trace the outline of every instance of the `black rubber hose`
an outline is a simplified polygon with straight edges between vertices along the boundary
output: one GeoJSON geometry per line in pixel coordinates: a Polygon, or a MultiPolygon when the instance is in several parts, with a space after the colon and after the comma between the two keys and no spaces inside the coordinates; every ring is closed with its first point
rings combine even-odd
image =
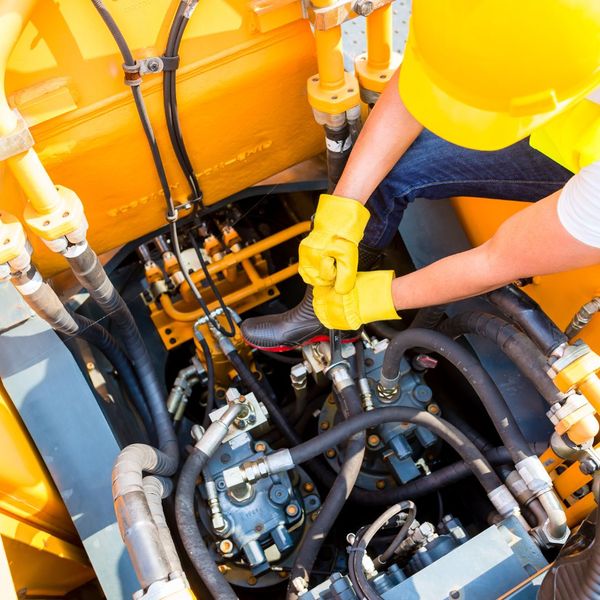
{"type": "MultiPolygon", "coordinates": [[[[295,600],[300,596],[293,584],[297,577],[301,577],[308,584],[310,575],[318,554],[322,546],[352,490],[360,473],[365,451],[365,430],[351,436],[345,448],[343,464],[321,507],[317,518],[310,527],[299,548],[290,574],[287,595],[288,600],[295,600]]],[[[351,384],[338,392],[337,396],[340,410],[344,418],[361,414],[362,410],[360,395],[356,385],[351,384]]]]}
{"type": "Polygon", "coordinates": [[[437,306],[432,306],[419,309],[412,322],[410,323],[409,328],[436,329],[440,323],[444,318],[446,309],[446,305],[439,305],[437,306]]]}
{"type": "Polygon", "coordinates": [[[517,324],[540,349],[545,356],[550,356],[557,347],[569,341],[567,337],[539,306],[536,302],[515,285],[509,285],[488,293],[487,296],[491,303],[498,307],[503,313],[517,324]]]}
{"type": "Polygon", "coordinates": [[[345,122],[343,126],[334,128],[324,124],[325,135],[327,142],[326,155],[326,159],[328,175],[328,192],[332,193],[344,169],[350,153],[352,146],[348,124],[345,122]]]}
{"type": "MultiPolygon", "coordinates": [[[[188,181],[194,200],[202,200],[202,193],[193,169],[182,135],[178,113],[176,89],[176,71],[168,69],[163,72],[163,102],[169,136],[179,164],[188,181]]],[[[173,58],[178,56],[181,41],[189,20],[187,13],[189,1],[181,1],[178,6],[170,29],[164,57],[173,58]]]]}
{"type": "Polygon", "coordinates": [[[409,422],[427,428],[451,446],[469,466],[487,493],[501,485],[500,480],[483,455],[469,439],[456,428],[449,423],[426,412],[404,407],[386,407],[376,409],[350,418],[338,424],[332,429],[289,450],[293,463],[297,465],[307,461],[324,452],[329,448],[334,447],[341,443],[355,433],[389,422],[409,422]]]}
{"type": "Polygon", "coordinates": [[[365,598],[368,600],[380,600],[380,596],[372,587],[365,575],[362,563],[368,545],[377,533],[391,518],[400,513],[410,509],[408,501],[393,505],[389,508],[372,523],[368,528],[364,529],[357,535],[355,540],[349,553],[349,577],[359,598],[365,598]]]}
{"type": "Polygon", "coordinates": [[[382,378],[392,381],[398,378],[402,358],[409,349],[417,348],[436,353],[450,362],[468,382],[481,400],[504,444],[510,452],[514,462],[516,463],[531,455],[529,447],[514,417],[491,377],[478,361],[469,351],[447,336],[437,331],[421,329],[409,329],[393,337],[385,352],[382,370],[382,378]]]}
{"type": "Polygon", "coordinates": [[[256,379],[251,371],[235,349],[227,353],[227,357],[245,385],[267,409],[270,418],[289,443],[293,445],[299,444],[300,440],[298,435],[287,421],[280,408],[272,399],[256,379]]]}
{"type": "Polygon", "coordinates": [[[530,380],[543,398],[551,405],[562,400],[561,393],[547,374],[548,364],[544,355],[528,336],[514,326],[497,316],[487,313],[471,311],[454,316],[441,323],[440,330],[451,337],[457,337],[467,334],[474,334],[485,338],[495,343],[503,353],[509,357],[523,375],[530,380]]]}
{"type": "Polygon", "coordinates": [[[390,339],[396,335],[400,330],[396,329],[384,321],[376,321],[364,325],[368,332],[377,337],[381,339],[390,339]]]}
{"type": "Polygon", "coordinates": [[[215,375],[214,364],[208,343],[202,334],[194,326],[194,334],[202,349],[204,355],[207,374],[207,398],[204,417],[203,416],[202,426],[206,429],[210,424],[209,416],[215,406],[215,375]]]}
{"type": "Polygon", "coordinates": [[[77,335],[100,350],[118,373],[125,386],[130,397],[143,423],[148,434],[151,438],[155,438],[154,424],[143,393],[133,369],[126,355],[121,348],[118,342],[104,327],[82,315],[73,312],[72,316],[80,329],[77,335]]]}
{"type": "Polygon", "coordinates": [[[175,513],[178,530],[187,553],[192,563],[214,600],[237,600],[237,596],[225,578],[220,572],[201,535],[196,521],[194,504],[197,479],[210,457],[195,447],[183,466],[178,481],[175,499],[175,513]]]}
{"type": "Polygon", "coordinates": [[[72,270],[81,285],[87,289],[94,300],[103,311],[114,322],[143,389],[155,426],[160,450],[170,459],[170,468],[163,475],[173,474],[177,469],[179,453],[177,441],[173,426],[165,404],[165,395],[144,342],[129,309],[109,279],[97,256],[88,246],[79,256],[67,258],[72,270]]]}
{"type": "Polygon", "coordinates": [[[416,505],[411,500],[406,502],[408,512],[404,523],[399,531],[384,552],[379,555],[374,561],[376,569],[379,569],[388,563],[389,561],[394,555],[406,537],[411,526],[415,520],[416,516],[416,505]]]}

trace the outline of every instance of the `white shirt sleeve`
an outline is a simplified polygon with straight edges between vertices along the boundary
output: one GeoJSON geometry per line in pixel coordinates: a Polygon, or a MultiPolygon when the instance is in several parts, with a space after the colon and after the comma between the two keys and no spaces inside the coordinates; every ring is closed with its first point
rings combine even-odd
{"type": "Polygon", "coordinates": [[[584,168],[567,182],[558,200],[557,209],[559,219],[564,228],[576,239],[590,246],[600,248],[600,160],[584,168]]]}

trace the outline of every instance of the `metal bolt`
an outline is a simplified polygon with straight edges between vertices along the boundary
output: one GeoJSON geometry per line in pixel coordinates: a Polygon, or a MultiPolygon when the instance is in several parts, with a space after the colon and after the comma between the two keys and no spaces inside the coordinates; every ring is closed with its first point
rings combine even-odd
{"type": "Polygon", "coordinates": [[[257,442],[255,445],[254,450],[255,448],[255,452],[265,452],[266,448],[266,444],[263,442],[257,442]]]}
{"type": "Polygon", "coordinates": [[[291,517],[295,517],[298,513],[298,506],[295,504],[289,504],[286,508],[286,514],[291,517]]]}
{"type": "Polygon", "coordinates": [[[354,6],[354,10],[358,15],[367,17],[374,9],[374,3],[370,0],[358,0],[354,6]]]}
{"type": "Polygon", "coordinates": [[[42,223],[43,228],[44,227],[48,227],[50,225],[50,221],[48,220],[47,220],[42,223]]]}
{"type": "Polygon", "coordinates": [[[427,411],[431,414],[433,415],[437,415],[440,413],[440,409],[438,405],[434,403],[430,403],[427,407],[427,411]]]}
{"type": "Polygon", "coordinates": [[[224,574],[231,570],[229,566],[222,564],[217,566],[218,569],[221,574],[224,574]]]}
{"type": "Polygon", "coordinates": [[[87,371],[91,371],[95,369],[95,365],[92,361],[86,363],[86,368],[89,370],[87,371]]]}
{"type": "Polygon", "coordinates": [[[331,448],[326,451],[326,457],[331,459],[336,457],[337,454],[335,449],[331,448]]]}
{"type": "Polygon", "coordinates": [[[257,579],[256,577],[251,575],[251,576],[248,577],[247,582],[250,586],[252,586],[256,585],[257,581],[257,579]]]}
{"type": "Polygon", "coordinates": [[[308,493],[310,493],[314,491],[314,484],[310,483],[311,482],[306,482],[303,486],[304,491],[308,493]]]}
{"type": "Polygon", "coordinates": [[[323,430],[328,430],[330,426],[329,422],[325,421],[323,421],[320,425],[320,429],[323,430]]]}
{"type": "Polygon", "coordinates": [[[386,486],[386,481],[381,479],[376,482],[376,488],[382,490],[380,489],[384,489],[386,486]]]}
{"type": "Polygon", "coordinates": [[[310,520],[314,522],[317,519],[318,515],[318,511],[314,511],[314,512],[310,514],[310,520]]]}
{"type": "Polygon", "coordinates": [[[62,218],[65,218],[69,217],[70,213],[69,211],[65,211],[62,215],[62,218]]]}
{"type": "Polygon", "coordinates": [[[454,600],[459,599],[461,595],[459,590],[451,590],[449,593],[449,597],[454,600]]]}
{"type": "Polygon", "coordinates": [[[591,475],[598,469],[595,463],[592,459],[588,458],[581,461],[579,467],[582,473],[587,475],[591,475]]]}
{"type": "Polygon", "coordinates": [[[255,531],[258,533],[262,532],[264,529],[264,525],[260,523],[255,526],[255,531]]]}
{"type": "Polygon", "coordinates": [[[218,548],[220,553],[224,554],[228,554],[232,552],[233,550],[233,544],[230,540],[226,539],[225,539],[221,541],[220,542],[218,548]]]}
{"type": "Polygon", "coordinates": [[[278,574],[281,579],[286,579],[288,576],[288,572],[284,570],[281,571],[280,570],[278,574]]]}
{"type": "Polygon", "coordinates": [[[375,434],[371,434],[368,438],[367,442],[369,446],[373,448],[379,445],[380,441],[380,440],[379,436],[375,434]]]}

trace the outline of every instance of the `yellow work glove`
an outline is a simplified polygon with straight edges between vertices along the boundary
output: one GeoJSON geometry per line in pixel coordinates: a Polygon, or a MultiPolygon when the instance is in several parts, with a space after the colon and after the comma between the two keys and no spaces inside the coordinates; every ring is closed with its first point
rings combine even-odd
{"type": "Polygon", "coordinates": [[[362,238],[370,213],[359,201],[326,194],[322,194],[315,214],[313,228],[309,235],[301,243],[299,249],[299,272],[305,283],[315,286],[334,286],[337,293],[346,294],[352,290],[356,276],[358,260],[358,244],[362,238]]]}
{"type": "Polygon", "coordinates": [[[330,329],[351,330],[358,330],[362,324],[380,320],[400,319],[394,306],[391,287],[394,276],[394,271],[357,272],[355,287],[347,294],[338,294],[332,287],[314,287],[313,308],[318,318],[324,326],[330,329]]]}

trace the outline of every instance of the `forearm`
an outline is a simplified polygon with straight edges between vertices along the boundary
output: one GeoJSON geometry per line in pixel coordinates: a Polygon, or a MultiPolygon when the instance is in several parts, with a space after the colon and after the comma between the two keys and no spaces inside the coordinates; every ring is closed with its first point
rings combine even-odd
{"type": "Polygon", "coordinates": [[[588,266],[600,262],[600,249],[579,242],[566,231],[559,221],[556,206],[560,192],[558,192],[524,209],[503,223],[494,236],[489,241],[474,249],[447,257],[413,273],[395,279],[392,284],[392,294],[395,307],[400,310],[447,303],[484,293],[520,278],[555,273],[575,268],[588,266]]]}
{"type": "Polygon", "coordinates": [[[336,195],[357,200],[364,205],[375,189],[420,133],[423,128],[412,116],[405,107],[398,92],[398,71],[390,81],[368,117],[351,153],[343,173],[334,191],[336,195]]]}

